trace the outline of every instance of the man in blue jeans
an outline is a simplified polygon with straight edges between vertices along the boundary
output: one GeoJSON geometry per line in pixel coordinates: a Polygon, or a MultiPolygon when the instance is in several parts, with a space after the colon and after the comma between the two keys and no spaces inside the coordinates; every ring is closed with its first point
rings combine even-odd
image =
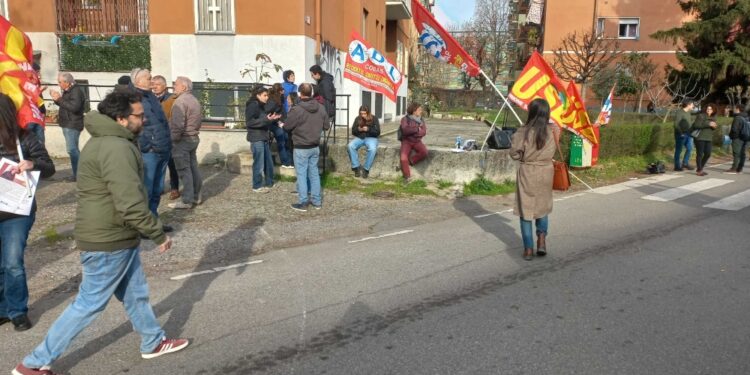
{"type": "Polygon", "coordinates": [[[188,346],[188,339],[167,339],[149,303],[148,287],[139,254],[140,235],[144,235],[154,241],[162,253],[170,249],[173,241],[164,233],[160,220],[150,212],[143,183],[144,164],[134,140],[143,127],[144,111],[139,93],[131,91],[118,90],[106,96],[98,107],[99,112],[93,112],[86,116],[85,125],[92,137],[81,155],[79,180],[77,186],[78,203],[75,228],[75,234],[83,271],[83,276],[78,295],[50,328],[44,340],[12,371],[12,375],[54,375],[50,367],[65,351],[74,339],[101,314],[113,295],[122,302],[133,327],[141,336],[140,350],[142,358],[148,359],[178,351],[188,346]]]}
{"type": "Polygon", "coordinates": [[[316,210],[322,208],[322,202],[320,178],[318,167],[318,163],[320,155],[320,143],[321,131],[330,129],[330,122],[324,106],[312,98],[312,84],[304,83],[299,86],[300,103],[291,109],[283,128],[291,133],[294,146],[294,161],[297,178],[298,203],[291,206],[296,211],[307,211],[310,202],[316,210]],[[308,194],[308,178],[310,186],[311,203],[308,194]]]}
{"type": "Polygon", "coordinates": [[[76,85],[74,78],[70,73],[60,73],[58,76],[58,84],[63,91],[62,93],[53,90],[50,93],[55,103],[59,106],[58,119],[58,124],[62,130],[66,144],[66,149],[70,159],[73,174],[70,180],[75,182],[77,174],[77,169],[80,152],[79,151],[79,142],[80,134],[83,129],[83,119],[86,101],[85,94],[82,88],[76,85]]]}
{"type": "MultiPolygon", "coordinates": [[[[171,156],[171,149],[172,145],[169,125],[161,104],[151,90],[151,83],[152,77],[150,71],[146,69],[136,68],[131,73],[131,81],[142,97],[142,105],[144,109],[144,121],[143,128],[138,141],[142,154],[144,165],[144,184],[147,192],[149,208],[154,215],[158,218],[158,208],[164,188],[164,179],[168,163],[171,156]]],[[[167,233],[172,231],[171,226],[165,225],[164,229],[167,233]]]]}
{"type": "Polygon", "coordinates": [[[693,140],[689,133],[692,126],[691,115],[694,108],[694,103],[690,100],[686,100],[681,105],[681,110],[678,110],[675,116],[674,123],[675,148],[674,161],[674,171],[682,171],[683,169],[692,170],[695,169],[689,165],[689,161],[693,146],[693,140]],[[681,159],[683,147],[685,151],[684,157],[681,159]]]}

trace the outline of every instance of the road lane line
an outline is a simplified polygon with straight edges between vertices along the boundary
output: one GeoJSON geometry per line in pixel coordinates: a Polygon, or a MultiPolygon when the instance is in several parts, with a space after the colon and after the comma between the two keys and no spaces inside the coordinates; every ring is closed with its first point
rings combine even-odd
{"type": "Polygon", "coordinates": [[[507,210],[485,214],[474,216],[474,218],[484,218],[497,215],[501,215],[501,214],[513,212],[513,209],[507,209],[507,210]]]}
{"type": "Polygon", "coordinates": [[[750,190],[746,190],[746,191],[724,198],[720,200],[703,206],[703,207],[723,210],[734,211],[738,211],[750,206],[750,190]]]}
{"type": "Polygon", "coordinates": [[[394,236],[406,234],[413,232],[415,231],[413,230],[402,230],[404,231],[400,231],[381,235],[372,237],[368,237],[357,240],[348,241],[348,243],[355,243],[367,241],[377,239],[394,236]]]}
{"type": "Polygon", "coordinates": [[[658,183],[682,177],[684,175],[674,174],[663,174],[655,176],[649,177],[642,179],[632,180],[617,184],[596,188],[591,192],[602,195],[607,195],[631,189],[649,185],[658,183]]]}
{"type": "Polygon", "coordinates": [[[733,182],[733,180],[711,178],[709,179],[674,188],[669,189],[653,194],[641,197],[642,199],[654,201],[666,202],[675,200],[681,198],[703,191],[728,184],[733,182]]]}
{"type": "Polygon", "coordinates": [[[264,260],[257,260],[253,261],[245,262],[227,266],[220,267],[216,267],[212,269],[190,273],[176,276],[170,277],[170,280],[176,281],[186,279],[195,276],[214,273],[220,272],[225,270],[237,268],[250,265],[262,263],[264,260]]]}

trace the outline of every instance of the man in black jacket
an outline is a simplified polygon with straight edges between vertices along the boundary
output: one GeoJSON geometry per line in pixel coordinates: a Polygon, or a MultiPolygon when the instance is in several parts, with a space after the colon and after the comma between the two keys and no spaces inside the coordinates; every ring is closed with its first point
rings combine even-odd
{"type": "Polygon", "coordinates": [[[741,173],[745,163],[747,146],[748,140],[742,138],[741,133],[745,122],[750,121],[747,113],[742,111],[743,108],[739,105],[735,105],[733,108],[734,119],[729,134],[730,139],[732,140],[733,160],[732,167],[726,172],[729,174],[736,174],[741,173]]]}
{"type": "Polygon", "coordinates": [[[311,77],[316,81],[320,91],[320,95],[324,98],[324,105],[330,121],[334,120],[336,107],[336,89],[334,83],[333,76],[325,71],[318,65],[314,65],[310,67],[311,77]]]}
{"type": "Polygon", "coordinates": [[[378,138],[380,134],[380,127],[378,118],[370,113],[369,107],[365,106],[361,106],[359,110],[359,116],[355,118],[352,130],[353,140],[349,143],[348,148],[352,169],[356,177],[368,178],[370,170],[374,161],[376,155],[378,144],[378,138]],[[358,150],[366,145],[367,153],[363,171],[360,168],[358,150]]]}
{"type": "Polygon", "coordinates": [[[79,142],[80,134],[83,129],[83,121],[86,99],[82,88],[78,87],[75,82],[74,77],[69,73],[60,73],[58,76],[58,83],[63,92],[53,91],[50,93],[55,103],[59,106],[58,119],[58,124],[62,129],[66,144],[67,153],[69,154],[73,175],[71,180],[75,182],[77,174],[77,166],[80,153],[79,148],[79,142]]]}

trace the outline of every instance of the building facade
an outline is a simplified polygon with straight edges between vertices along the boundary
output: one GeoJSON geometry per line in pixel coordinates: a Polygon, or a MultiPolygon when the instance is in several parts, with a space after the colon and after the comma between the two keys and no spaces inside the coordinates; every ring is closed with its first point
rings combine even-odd
{"type": "Polygon", "coordinates": [[[517,72],[522,69],[533,50],[539,50],[549,62],[553,61],[554,52],[562,47],[562,39],[571,32],[596,32],[601,38],[616,39],[619,43],[620,49],[626,53],[632,52],[647,53],[659,71],[666,65],[678,66],[677,53],[679,46],[652,38],[651,33],[679,26],[690,19],[675,1],[631,0],[511,0],[518,3],[518,35],[516,68],[517,72]]]}
{"type": "MultiPolygon", "coordinates": [[[[411,2],[407,0],[284,0],[271,1],[239,0],[34,0],[0,0],[3,14],[30,37],[42,69],[42,81],[54,82],[59,71],[69,71],[78,79],[85,80],[91,85],[113,85],[120,76],[137,66],[150,66],[154,74],[164,75],[169,82],[177,76],[187,76],[199,84],[210,81],[214,86],[237,88],[226,102],[239,103],[243,85],[258,81],[269,83],[282,82],[282,71],[276,71],[275,64],[282,70],[292,69],[296,74],[296,83],[311,82],[309,67],[317,63],[333,76],[339,97],[337,105],[343,109],[349,104],[349,119],[344,110],[337,113],[337,124],[348,124],[355,117],[359,106],[366,103],[383,120],[393,119],[402,114],[407,95],[407,84],[400,87],[399,100],[395,103],[344,78],[343,72],[351,31],[356,29],[374,47],[383,52],[406,77],[408,73],[411,46],[416,39],[411,19],[411,2]],[[115,57],[127,47],[139,51],[140,61],[128,55],[120,56],[121,65],[104,64],[93,49],[115,57]],[[255,59],[260,54],[265,54],[273,61],[265,66],[255,59]],[[269,74],[271,78],[260,79],[260,69],[269,74]]],[[[232,110],[218,109],[208,117],[233,117],[232,110]]],[[[92,87],[89,92],[93,99],[106,93],[92,87]]]]}

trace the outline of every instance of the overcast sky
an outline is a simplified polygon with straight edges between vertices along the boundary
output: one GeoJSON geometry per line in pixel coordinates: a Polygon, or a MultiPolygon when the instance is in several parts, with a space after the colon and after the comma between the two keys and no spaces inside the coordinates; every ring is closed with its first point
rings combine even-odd
{"type": "Polygon", "coordinates": [[[446,28],[450,27],[450,24],[456,23],[457,24],[468,20],[473,16],[475,1],[473,0],[435,0],[435,7],[433,10],[437,20],[446,28]]]}

